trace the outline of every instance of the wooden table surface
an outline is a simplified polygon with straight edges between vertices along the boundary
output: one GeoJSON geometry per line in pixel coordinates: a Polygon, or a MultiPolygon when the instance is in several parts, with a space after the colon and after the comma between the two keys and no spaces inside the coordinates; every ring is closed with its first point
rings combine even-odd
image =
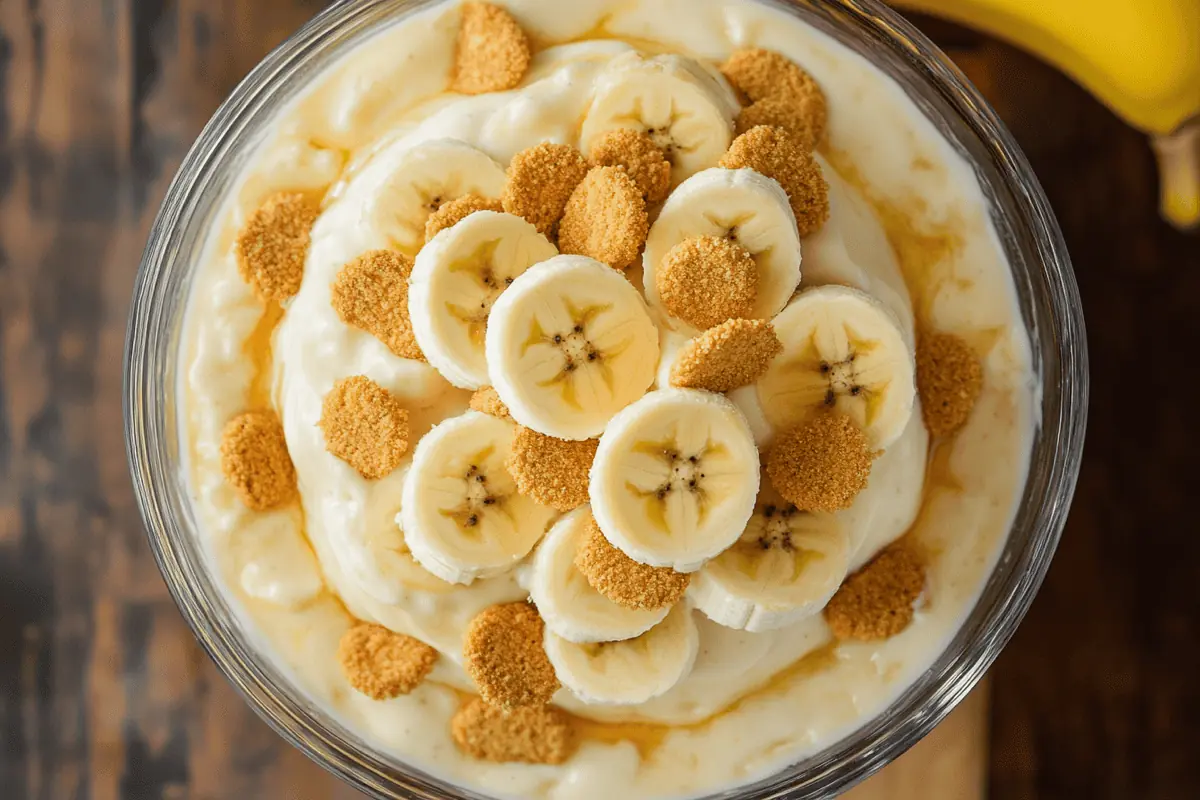
{"type": "MultiPolygon", "coordinates": [[[[323,5],[316,0],[0,0],[0,798],[345,798],[352,794],[284,744],[239,700],[196,645],[173,605],[150,556],[127,476],[121,422],[121,355],[133,276],[152,216],[183,153],[220,100],[265,52],[323,5]]],[[[1149,145],[1083,91],[1044,65],[1008,47],[934,24],[933,31],[998,109],[1033,162],[1065,231],[1088,316],[1093,381],[1090,429],[1083,473],[1064,541],[1035,607],[993,671],[987,785],[993,800],[1039,798],[1192,799],[1200,782],[1200,591],[1200,527],[1187,503],[1197,495],[1191,458],[1200,446],[1190,348],[1200,342],[1200,240],[1171,230],[1155,215],[1157,180],[1149,145]]],[[[920,786],[924,771],[909,769],[904,779],[935,797],[958,799],[968,790],[920,786]]],[[[951,732],[927,744],[934,757],[961,745],[964,736],[951,732]]]]}

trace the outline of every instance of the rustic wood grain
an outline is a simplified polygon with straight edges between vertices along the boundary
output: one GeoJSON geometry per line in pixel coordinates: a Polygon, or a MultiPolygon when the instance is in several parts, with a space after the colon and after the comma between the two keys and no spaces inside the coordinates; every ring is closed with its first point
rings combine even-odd
{"type": "MultiPolygon", "coordinates": [[[[151,217],[181,156],[219,101],[260,57],[322,4],[315,0],[0,0],[0,796],[7,798],[350,798],[354,794],[297,754],[255,718],[200,651],[172,605],[148,551],[127,478],[120,424],[120,357],[132,280],[151,217]]],[[[1185,480],[1198,439],[1185,348],[1200,339],[1200,240],[1171,231],[1155,216],[1156,179],[1148,145],[1087,95],[1047,67],[1008,48],[938,25],[935,31],[1012,127],[1048,191],[1072,249],[1088,315],[1093,369],[1092,419],[1084,472],[1066,537],[1042,596],[994,671],[990,795],[997,800],[1096,798],[1168,800],[1195,796],[1199,718],[1196,566],[1200,553],[1185,480]]],[[[985,702],[982,694],[884,774],[895,786],[956,800],[976,786],[985,702]],[[964,766],[950,786],[935,779],[948,760],[964,766]]],[[[901,797],[866,786],[861,796],[901,797]]]]}

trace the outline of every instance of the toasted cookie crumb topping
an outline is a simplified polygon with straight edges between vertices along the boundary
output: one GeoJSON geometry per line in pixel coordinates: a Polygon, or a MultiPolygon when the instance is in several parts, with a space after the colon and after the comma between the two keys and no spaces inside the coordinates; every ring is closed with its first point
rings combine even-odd
{"type": "Polygon", "coordinates": [[[345,676],[354,689],[376,700],[388,700],[411,692],[427,677],[438,657],[438,650],[413,637],[392,631],[380,625],[360,621],[347,630],[340,640],[337,655],[345,676]]]}
{"type": "Polygon", "coordinates": [[[374,250],[363,254],[342,268],[330,289],[332,305],[344,323],[366,331],[380,340],[397,356],[410,359],[425,360],[414,336],[408,310],[408,279],[414,262],[402,253],[386,250],[374,250]]]}
{"type": "Polygon", "coordinates": [[[749,168],[777,181],[787,193],[802,238],[819,230],[829,217],[828,186],[815,159],[800,147],[784,129],[765,125],[753,128],[737,137],[726,154],[720,161],[720,166],[730,169],[749,168]]]}
{"type": "Polygon", "coordinates": [[[545,236],[553,237],[572,193],[588,173],[588,162],[577,149],[568,145],[544,142],[516,154],[509,165],[502,203],[505,212],[525,218],[545,236]]]}
{"type": "Polygon", "coordinates": [[[558,246],[563,253],[588,256],[620,270],[627,268],[636,258],[647,237],[649,226],[645,202],[638,186],[623,168],[602,166],[592,168],[570,196],[559,227],[558,246]]]}
{"type": "Polygon", "coordinates": [[[705,236],[680,242],[664,255],[654,274],[655,285],[662,305],[670,314],[699,329],[707,329],[733,318],[746,318],[752,315],[758,291],[758,267],[751,254],[737,243],[721,237],[705,236]]]}
{"type": "Polygon", "coordinates": [[[783,347],[771,324],[763,320],[732,319],[705,331],[683,347],[671,369],[670,384],[677,387],[700,389],[720,393],[727,392],[754,382],[765,373],[772,360],[782,351],[783,347]]]}
{"type": "Polygon", "coordinates": [[[589,156],[593,166],[623,167],[642,191],[644,199],[649,203],[658,203],[666,198],[670,189],[671,167],[664,151],[645,132],[622,128],[616,128],[594,139],[589,156]]]}
{"type": "Polygon", "coordinates": [[[232,418],[223,429],[221,445],[221,465],[225,477],[247,507],[255,511],[265,511],[285,505],[295,497],[297,490],[296,473],[288,451],[281,422],[274,411],[249,411],[232,418]]]}
{"type": "MultiPolygon", "coordinates": [[[[777,97],[770,97],[758,101],[741,110],[735,121],[735,133],[739,135],[761,125],[778,127],[788,132],[801,147],[807,150],[812,150],[818,142],[824,122],[823,112],[819,123],[805,106],[797,104],[791,98],[777,97]]],[[[824,100],[822,96],[822,113],[824,100]]]]}
{"type": "Polygon", "coordinates": [[[489,211],[500,212],[504,210],[501,200],[486,198],[474,193],[470,193],[456,199],[443,204],[427,219],[425,229],[425,242],[432,240],[440,231],[451,227],[477,211],[489,211]]]}
{"type": "Polygon", "coordinates": [[[328,451],[347,463],[367,479],[379,479],[391,473],[399,464],[408,448],[409,440],[408,413],[393,394],[367,377],[359,375],[338,381],[324,399],[319,425],[324,433],[328,451]]]}
{"type": "Polygon", "coordinates": [[[570,716],[558,708],[547,706],[522,707],[506,712],[487,703],[480,698],[472,698],[459,708],[451,721],[451,734],[458,747],[468,755],[481,760],[504,763],[511,762],[542,764],[561,764],[572,755],[576,747],[576,737],[570,716]]]}
{"type": "Polygon", "coordinates": [[[953,334],[926,331],[919,335],[916,352],[916,377],[924,422],[930,433],[935,436],[945,436],[958,430],[967,420],[981,392],[983,375],[980,360],[964,340],[953,334]]]}
{"type": "Polygon", "coordinates": [[[568,441],[545,435],[519,425],[512,439],[511,452],[506,462],[506,468],[515,481],[518,491],[539,503],[563,512],[571,510],[588,502],[588,488],[589,472],[597,450],[598,440],[568,441]]]}
{"type": "Polygon", "coordinates": [[[509,90],[519,85],[531,61],[531,48],[527,36],[517,21],[504,9],[491,3],[469,2],[462,5],[451,85],[452,90],[470,95],[509,90]]]}
{"type": "Polygon", "coordinates": [[[803,511],[834,512],[848,507],[867,484],[873,459],[865,435],[847,415],[835,414],[821,414],[777,436],[768,457],[766,469],[772,483],[784,498],[803,511]]]}
{"type": "Polygon", "coordinates": [[[594,589],[618,605],[633,609],[657,609],[673,605],[682,598],[690,582],[690,575],[678,572],[668,567],[654,567],[637,562],[609,543],[592,518],[587,536],[576,555],[575,564],[594,589]]]}
{"type": "Polygon", "coordinates": [[[474,617],[467,628],[464,645],[464,668],[476,684],[484,701],[505,710],[546,704],[559,687],[558,678],[543,648],[544,624],[536,609],[528,602],[520,601],[491,606],[474,617]]]}
{"type": "Polygon", "coordinates": [[[810,150],[823,139],[827,120],[827,103],[824,94],[811,76],[799,66],[781,54],[769,50],[754,48],[734,52],[720,69],[732,85],[750,101],[750,105],[739,118],[737,132],[741,133],[759,124],[777,125],[790,131],[803,148],[810,150]]]}
{"type": "Polygon", "coordinates": [[[298,293],[302,281],[305,261],[311,238],[311,229],[320,212],[317,202],[309,195],[291,192],[281,192],[270,197],[252,214],[238,235],[235,248],[239,273],[262,301],[281,301],[298,293]]]}
{"type": "Polygon", "coordinates": [[[490,386],[484,386],[474,392],[469,401],[469,407],[473,410],[503,419],[511,419],[509,411],[494,388],[490,386]]]}
{"type": "Polygon", "coordinates": [[[825,617],[836,638],[868,641],[887,638],[898,634],[908,626],[914,616],[914,605],[925,586],[925,572],[921,559],[910,547],[903,545],[892,545],[877,555],[872,561],[846,579],[825,609],[825,617]]]}

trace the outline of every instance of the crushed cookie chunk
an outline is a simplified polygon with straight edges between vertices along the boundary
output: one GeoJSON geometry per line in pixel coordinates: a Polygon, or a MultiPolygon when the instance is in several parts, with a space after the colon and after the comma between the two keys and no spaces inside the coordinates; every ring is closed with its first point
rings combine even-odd
{"type": "Polygon", "coordinates": [[[707,329],[734,318],[747,318],[752,315],[757,297],[759,277],[758,268],[751,254],[739,244],[722,237],[706,236],[683,241],[671,248],[663,257],[654,274],[655,287],[664,308],[673,316],[701,330],[707,329]]]}
{"type": "Polygon", "coordinates": [[[871,641],[888,638],[901,632],[912,622],[915,604],[925,587],[926,578],[923,562],[909,545],[895,544],[885,549],[857,572],[847,578],[823,611],[834,636],[841,640],[871,641]]]}
{"type": "Polygon", "coordinates": [[[247,411],[229,420],[223,430],[220,448],[222,470],[227,480],[247,507],[255,511],[265,511],[284,506],[296,497],[297,481],[295,469],[289,454],[281,421],[274,411],[247,411]]]}
{"type": "Polygon", "coordinates": [[[764,125],[778,127],[788,132],[801,147],[810,151],[815,148],[823,134],[824,120],[822,96],[822,114],[819,120],[804,106],[789,98],[777,97],[769,97],[758,101],[740,111],[735,121],[735,133],[739,135],[755,127],[764,125]]]}
{"type": "Polygon", "coordinates": [[[787,194],[802,238],[819,231],[829,217],[828,186],[815,159],[801,148],[783,128],[762,125],[754,128],[737,137],[720,161],[720,166],[729,169],[749,168],[778,182],[787,194]]]}
{"type": "Polygon", "coordinates": [[[761,124],[777,125],[790,131],[802,147],[810,151],[823,140],[827,123],[827,101],[823,92],[809,73],[781,54],[760,48],[738,50],[721,66],[721,71],[739,93],[750,102],[739,118],[737,132],[741,133],[761,124]]]}
{"type": "Polygon", "coordinates": [[[408,449],[409,441],[408,413],[393,394],[369,378],[361,375],[339,380],[323,400],[321,418],[318,424],[325,436],[327,451],[352,466],[364,479],[373,480],[385,477],[397,467],[408,449]]]}
{"type": "Polygon", "coordinates": [[[463,3],[455,52],[451,86],[453,91],[471,95],[510,90],[520,84],[532,60],[532,51],[528,37],[518,22],[503,7],[483,2],[463,3]]]}
{"type": "Polygon", "coordinates": [[[574,563],[595,590],[622,607],[633,609],[659,609],[673,605],[681,599],[690,583],[691,575],[678,572],[668,567],[653,567],[635,561],[610,543],[594,520],[590,519],[588,532],[576,555],[574,563]]]}
{"type": "Polygon", "coordinates": [[[456,712],[451,721],[452,738],[461,751],[477,759],[501,763],[562,764],[576,751],[577,739],[571,717],[560,709],[549,706],[532,706],[519,708],[506,712],[487,703],[481,698],[476,697],[469,700],[456,712]]]}
{"type": "Polygon", "coordinates": [[[638,186],[622,167],[593,167],[570,196],[559,227],[558,244],[560,252],[587,256],[607,264],[618,270],[624,270],[635,261],[648,236],[649,224],[645,201],[638,186]]]}
{"type": "Polygon", "coordinates": [[[320,213],[317,201],[309,195],[295,192],[280,192],[270,197],[253,212],[237,237],[235,248],[237,264],[241,277],[251,286],[257,297],[264,301],[282,301],[294,296],[300,289],[308,250],[311,240],[311,229],[320,213]]]}
{"type": "Polygon", "coordinates": [[[479,689],[481,697],[489,704],[510,711],[521,707],[546,705],[560,686],[555,671],[544,650],[544,624],[535,607],[527,602],[519,601],[487,607],[472,619],[467,628],[464,644],[464,668],[479,689]]]}
{"type": "Polygon", "coordinates": [[[833,512],[847,508],[867,484],[874,456],[869,449],[866,436],[847,415],[822,413],[777,436],[768,456],[766,469],[772,483],[782,496],[802,511],[833,512]]]}
{"type": "Polygon", "coordinates": [[[516,154],[509,165],[506,184],[502,198],[502,206],[506,212],[522,217],[532,224],[546,237],[554,236],[569,199],[588,173],[589,165],[583,155],[573,146],[544,142],[516,154]]]}
{"type": "Polygon", "coordinates": [[[348,325],[361,329],[381,340],[396,356],[417,360],[425,360],[414,336],[408,309],[408,279],[413,267],[413,260],[401,253],[388,250],[374,250],[363,254],[340,270],[331,288],[331,302],[340,319],[348,325]]]}
{"type": "Polygon", "coordinates": [[[921,402],[922,414],[926,427],[933,436],[946,436],[959,430],[967,421],[981,392],[983,376],[980,360],[971,348],[961,337],[947,333],[924,331],[919,334],[916,351],[916,381],[921,402]]]}
{"type": "Polygon", "coordinates": [[[519,492],[542,504],[564,513],[588,502],[588,483],[590,469],[596,454],[598,440],[568,441],[545,435],[519,425],[512,439],[511,451],[506,463],[506,468],[514,480],[519,492]]]}
{"type": "Polygon", "coordinates": [[[680,351],[670,373],[670,384],[677,387],[699,389],[720,393],[724,393],[757,381],[766,371],[773,359],[782,351],[783,347],[771,324],[763,320],[731,319],[726,322],[707,330],[686,344],[680,351]]]}
{"type": "Polygon", "coordinates": [[[438,657],[438,650],[413,637],[392,631],[380,625],[360,621],[348,629],[340,640],[337,656],[347,680],[354,689],[375,700],[387,700],[410,693],[427,677],[438,657]]]}
{"type": "Polygon", "coordinates": [[[504,211],[502,202],[497,199],[486,198],[474,193],[469,193],[439,206],[426,221],[425,230],[425,243],[429,242],[441,231],[451,227],[477,211],[489,211],[500,212],[504,211]]]}
{"type": "Polygon", "coordinates": [[[641,190],[647,203],[656,203],[665,200],[670,189],[671,167],[664,150],[645,132],[622,128],[617,128],[602,134],[593,141],[589,155],[592,166],[623,167],[641,190]]]}
{"type": "Polygon", "coordinates": [[[484,386],[474,392],[469,401],[470,409],[496,417],[504,419],[512,419],[507,407],[502,401],[494,388],[490,386],[484,386]]]}

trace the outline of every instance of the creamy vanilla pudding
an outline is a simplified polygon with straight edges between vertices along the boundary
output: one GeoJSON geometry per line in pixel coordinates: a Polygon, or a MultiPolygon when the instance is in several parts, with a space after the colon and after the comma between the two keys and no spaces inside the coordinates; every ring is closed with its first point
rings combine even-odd
{"type": "Polygon", "coordinates": [[[755,780],[824,748],[876,715],[934,660],[971,608],[1002,547],[1027,473],[1037,388],[1008,265],[973,170],[885,73],[801,21],[749,0],[512,0],[498,7],[444,3],[383,28],[320,74],[276,120],[227,195],[198,265],[182,347],[182,439],[203,542],[247,629],[313,701],[387,755],[456,784],[502,797],[689,797],[755,780]]]}

